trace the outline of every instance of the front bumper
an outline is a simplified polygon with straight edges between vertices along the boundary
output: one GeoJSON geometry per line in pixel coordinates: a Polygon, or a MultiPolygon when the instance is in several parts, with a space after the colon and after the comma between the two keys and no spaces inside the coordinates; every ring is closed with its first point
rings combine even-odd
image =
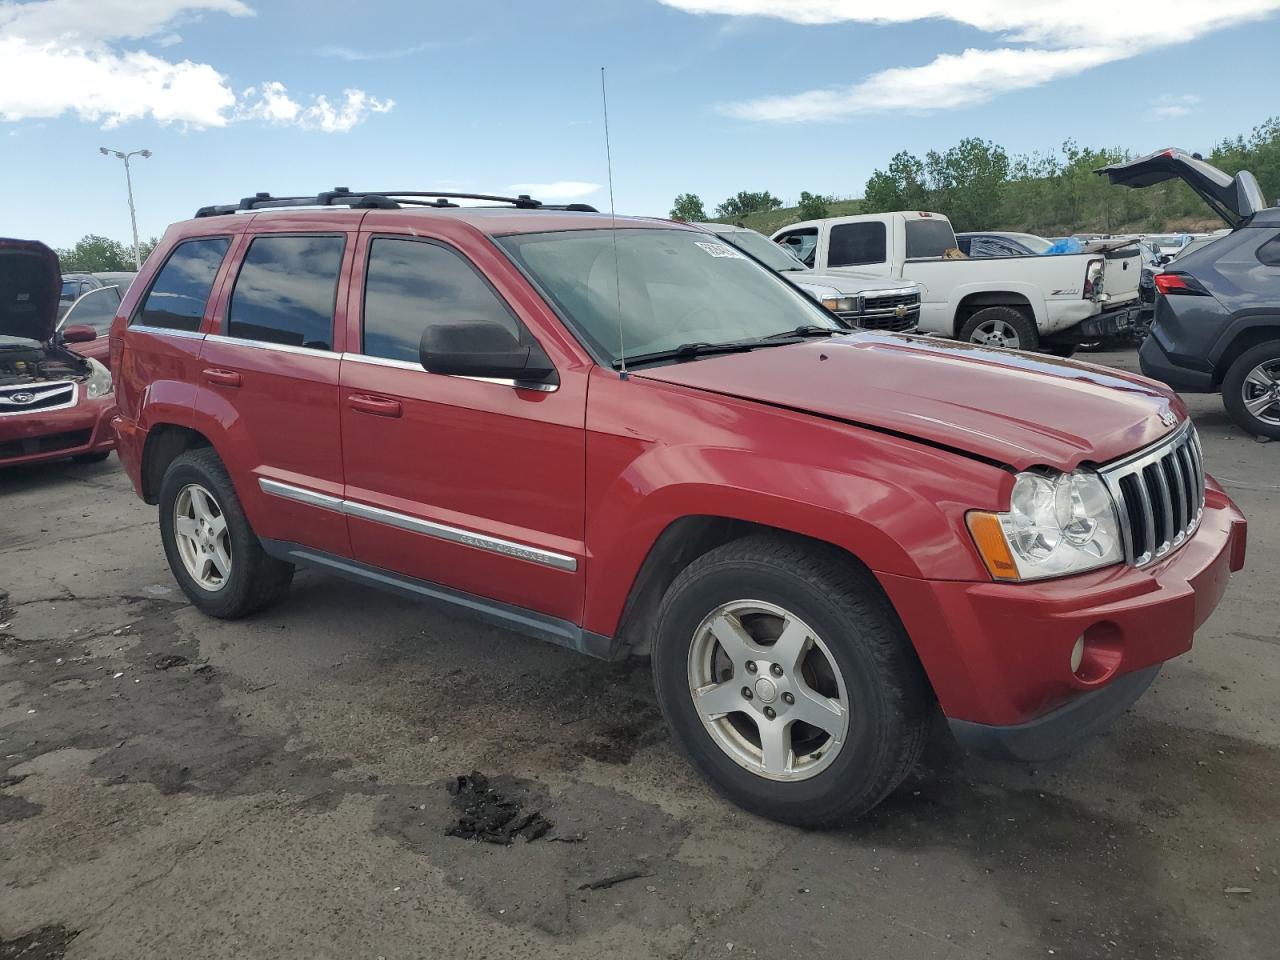
{"type": "Polygon", "coordinates": [[[1143,569],[1120,565],[1063,579],[1021,583],[933,581],[878,574],[915,646],[942,708],[963,743],[980,748],[985,741],[997,755],[1016,755],[1011,743],[1035,741],[1034,755],[1042,757],[1068,749],[1081,738],[1074,735],[1080,727],[1092,732],[1129,706],[1147,684],[1130,679],[1190,650],[1195,630],[1210,616],[1226,590],[1230,573],[1243,568],[1247,525],[1239,509],[1216,484],[1209,483],[1201,526],[1190,540],[1166,559],[1143,569]],[[1087,661],[1097,665],[1087,680],[1070,670],[1071,650],[1083,635],[1087,661]]]}
{"type": "Polygon", "coordinates": [[[114,395],[80,400],[73,407],[48,412],[38,411],[0,417],[0,468],[29,464],[109,451],[116,445],[110,422],[115,406],[114,395]]]}

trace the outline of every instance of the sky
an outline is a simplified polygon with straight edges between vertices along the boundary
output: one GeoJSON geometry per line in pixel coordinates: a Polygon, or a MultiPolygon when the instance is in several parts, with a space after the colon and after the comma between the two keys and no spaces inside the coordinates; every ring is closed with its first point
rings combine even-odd
{"type": "Polygon", "coordinates": [[[131,161],[140,235],[150,238],[207,204],[230,202],[254,193],[308,194],[340,185],[359,190],[439,190],[531,194],[541,200],[609,205],[599,69],[606,67],[616,209],[621,214],[666,215],[677,193],[698,193],[708,209],[740,190],[769,190],[791,204],[801,191],[859,197],[869,174],[902,148],[919,155],[971,135],[995,141],[1012,153],[1054,150],[1066,139],[1145,152],[1173,145],[1204,151],[1280,112],[1269,77],[1280,45],[1280,0],[1176,0],[1122,5],[1110,0],[897,0],[473,0],[344,0],[0,0],[0,171],[9,189],[0,233],[67,247],[88,232],[128,241],[130,230],[123,164],[98,149],[153,151],[131,161]]]}

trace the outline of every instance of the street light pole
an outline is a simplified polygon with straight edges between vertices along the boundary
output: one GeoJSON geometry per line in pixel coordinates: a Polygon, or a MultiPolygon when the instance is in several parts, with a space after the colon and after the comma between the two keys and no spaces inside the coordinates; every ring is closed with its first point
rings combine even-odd
{"type": "Polygon", "coordinates": [[[123,161],[126,175],[129,208],[131,219],[136,268],[140,271],[142,265],[136,220],[136,216],[131,177],[130,158],[136,155],[146,159],[152,157],[150,149],[143,149],[126,153],[100,146],[100,153],[105,156],[115,156],[123,161]]]}

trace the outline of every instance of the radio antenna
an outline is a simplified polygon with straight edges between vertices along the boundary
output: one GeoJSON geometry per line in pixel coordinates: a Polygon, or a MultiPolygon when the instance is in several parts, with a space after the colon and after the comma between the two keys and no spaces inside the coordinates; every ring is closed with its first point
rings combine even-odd
{"type": "Polygon", "coordinates": [[[619,343],[619,374],[621,379],[628,379],[623,331],[623,320],[621,308],[621,283],[617,245],[616,222],[609,127],[605,67],[601,66],[601,87],[606,155],[611,224],[611,235],[613,254],[615,265],[615,285],[617,304],[619,343]]]}

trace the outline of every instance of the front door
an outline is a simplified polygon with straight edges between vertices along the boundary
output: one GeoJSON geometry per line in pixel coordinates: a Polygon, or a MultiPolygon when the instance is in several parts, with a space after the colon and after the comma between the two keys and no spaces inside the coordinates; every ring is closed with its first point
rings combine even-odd
{"type": "Polygon", "coordinates": [[[229,292],[203,345],[196,408],[201,417],[215,421],[220,432],[234,437],[235,459],[227,465],[255,531],[264,538],[298,542],[334,554],[350,557],[350,543],[340,506],[343,484],[338,408],[338,383],[343,325],[335,323],[335,305],[346,301],[343,264],[354,236],[335,229],[332,233],[290,233],[286,224],[281,232],[254,232],[240,239],[229,292]]]}
{"type": "Polygon", "coordinates": [[[586,370],[557,362],[558,384],[548,389],[428,373],[419,363],[419,342],[427,325],[461,318],[500,324],[522,339],[533,335],[498,290],[453,246],[421,237],[362,233],[353,280],[352,305],[359,304],[360,320],[341,366],[341,409],[348,522],[354,558],[374,566],[574,622],[581,620],[584,506],[586,370]]]}

